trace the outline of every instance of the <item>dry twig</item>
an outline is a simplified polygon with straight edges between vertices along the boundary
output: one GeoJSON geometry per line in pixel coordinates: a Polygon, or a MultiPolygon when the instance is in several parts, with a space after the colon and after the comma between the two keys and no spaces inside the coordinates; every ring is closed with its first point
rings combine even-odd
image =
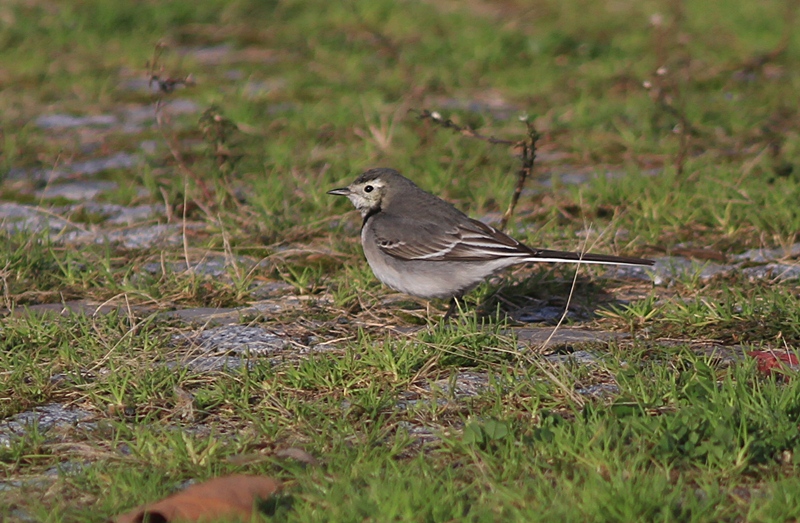
{"type": "Polygon", "coordinates": [[[506,228],[518,202],[526,180],[532,174],[536,155],[536,145],[541,135],[527,116],[519,119],[525,123],[527,131],[525,139],[517,141],[498,138],[481,134],[469,127],[460,125],[449,119],[445,119],[436,111],[423,110],[419,111],[413,110],[418,113],[420,119],[431,120],[441,127],[452,130],[464,136],[493,144],[508,145],[521,148],[522,152],[521,159],[522,164],[517,173],[517,181],[509,205],[502,218],[499,226],[501,230],[506,228]]]}

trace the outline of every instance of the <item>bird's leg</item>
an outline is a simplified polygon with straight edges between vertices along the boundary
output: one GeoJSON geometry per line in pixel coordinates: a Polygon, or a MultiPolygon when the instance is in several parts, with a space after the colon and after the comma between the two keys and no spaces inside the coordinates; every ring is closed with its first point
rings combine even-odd
{"type": "Polygon", "coordinates": [[[454,296],[451,300],[447,311],[442,321],[444,322],[448,321],[448,320],[459,307],[458,306],[458,301],[457,297],[454,296]]]}

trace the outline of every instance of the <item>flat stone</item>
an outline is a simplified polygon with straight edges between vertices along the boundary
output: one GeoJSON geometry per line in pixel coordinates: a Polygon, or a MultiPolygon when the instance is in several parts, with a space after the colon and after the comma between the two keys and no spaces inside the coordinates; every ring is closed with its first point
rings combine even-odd
{"type": "Polygon", "coordinates": [[[63,198],[76,201],[93,199],[99,194],[117,189],[119,185],[115,182],[109,181],[86,180],[60,184],[50,185],[35,193],[37,198],[63,198]]]}
{"type": "Polygon", "coordinates": [[[91,212],[96,212],[106,216],[105,224],[124,225],[129,225],[146,221],[156,214],[162,216],[166,213],[164,204],[145,204],[134,206],[124,206],[112,204],[87,204],[87,210],[91,212]]]}
{"type": "Polygon", "coordinates": [[[735,255],[731,258],[738,261],[748,261],[758,263],[764,263],[786,258],[796,258],[800,257],[800,243],[796,243],[786,248],[762,249],[753,249],[741,254],[735,255]]]}
{"type": "Polygon", "coordinates": [[[587,351],[579,350],[568,354],[553,354],[545,356],[545,358],[552,363],[562,364],[572,362],[582,365],[593,365],[598,363],[598,358],[592,353],[587,351]]]}
{"type": "Polygon", "coordinates": [[[656,258],[654,267],[624,266],[612,266],[607,269],[605,276],[611,278],[623,278],[647,280],[652,280],[655,285],[669,285],[678,280],[696,277],[703,281],[710,279],[718,275],[726,274],[737,269],[735,265],[723,265],[710,262],[700,262],[682,257],[668,256],[656,258]]]}
{"type": "Polygon", "coordinates": [[[49,183],[63,178],[94,175],[111,169],[132,169],[140,164],[142,160],[140,155],[120,152],[113,155],[65,165],[60,165],[55,168],[41,169],[12,169],[8,175],[9,179],[18,180],[26,180],[49,183]]]}
{"type": "Polygon", "coordinates": [[[213,328],[199,332],[180,335],[177,339],[183,339],[190,342],[193,348],[197,348],[205,353],[218,354],[236,354],[246,356],[259,356],[274,355],[290,346],[289,340],[268,331],[260,327],[253,327],[241,325],[227,325],[213,328]]]}
{"type": "MultiPolygon", "coordinates": [[[[582,185],[594,179],[601,177],[608,179],[619,179],[630,175],[628,172],[623,170],[608,170],[600,172],[594,169],[587,169],[582,167],[571,165],[559,165],[550,169],[537,179],[540,186],[546,188],[552,187],[555,179],[555,183],[565,185],[582,185]]],[[[640,175],[649,176],[657,176],[662,173],[662,169],[650,169],[638,172],[640,175]]],[[[535,194],[539,192],[535,188],[523,190],[523,195],[531,194],[530,191],[535,194]]],[[[537,153],[537,164],[539,161],[539,153],[537,153]]]]}
{"type": "MultiPolygon", "coordinates": [[[[300,296],[288,295],[278,299],[271,299],[252,303],[251,306],[253,310],[260,314],[267,315],[284,312],[287,310],[301,308],[307,304],[313,298],[308,296],[300,296]]],[[[325,299],[319,299],[318,302],[327,303],[325,299]]]]}
{"type": "Polygon", "coordinates": [[[237,49],[229,44],[221,44],[216,46],[194,47],[186,47],[178,48],[178,53],[184,56],[190,57],[199,64],[208,66],[227,65],[241,62],[266,64],[278,62],[282,58],[280,53],[274,50],[261,47],[250,47],[242,49],[237,49]]]}
{"type": "Polygon", "coordinates": [[[225,79],[233,81],[243,80],[246,76],[244,71],[240,69],[232,69],[225,71],[224,76],[225,79]]]}
{"type": "Polygon", "coordinates": [[[145,124],[151,124],[155,122],[155,104],[150,104],[148,105],[140,105],[127,107],[122,113],[125,125],[131,128],[141,128],[145,124]]]}
{"type": "Polygon", "coordinates": [[[275,115],[290,112],[296,110],[300,107],[298,104],[290,102],[281,102],[270,104],[267,108],[267,113],[270,115],[275,115]]]}
{"type": "MultiPolygon", "coordinates": [[[[128,134],[133,134],[142,132],[145,128],[155,125],[156,117],[156,104],[129,106],[122,112],[123,124],[120,130],[128,134]]],[[[201,111],[200,106],[192,100],[177,98],[161,104],[161,109],[162,113],[172,116],[195,114],[201,111]]],[[[153,154],[146,149],[145,149],[148,154],[153,154]]],[[[174,125],[175,121],[170,123],[174,125]]]]}
{"type": "Polygon", "coordinates": [[[230,356],[188,356],[180,361],[180,365],[199,373],[240,371],[244,368],[250,366],[250,362],[243,358],[230,356]]]}
{"type": "Polygon", "coordinates": [[[0,203],[0,220],[17,220],[28,219],[42,215],[41,211],[32,206],[11,202],[0,203]]]}
{"type": "Polygon", "coordinates": [[[633,266],[607,266],[606,270],[603,275],[603,277],[613,279],[653,280],[653,274],[655,269],[651,267],[633,266]]]}
{"type": "Polygon", "coordinates": [[[184,114],[194,114],[200,112],[201,108],[197,103],[189,99],[175,99],[163,105],[163,110],[173,115],[184,114]]]}
{"type": "Polygon", "coordinates": [[[138,77],[140,78],[128,78],[123,80],[118,83],[116,88],[122,91],[135,92],[147,94],[157,94],[160,92],[160,88],[157,82],[153,82],[148,78],[138,77]]]}
{"type": "Polygon", "coordinates": [[[439,390],[446,394],[451,395],[456,398],[471,397],[477,396],[489,387],[489,374],[469,371],[464,371],[459,373],[452,378],[441,379],[422,386],[423,389],[430,390],[439,390]]]}
{"type": "Polygon", "coordinates": [[[145,140],[139,143],[139,147],[142,151],[151,156],[154,156],[158,151],[161,145],[158,141],[154,140],[145,140]]]}
{"type": "MultiPolygon", "coordinates": [[[[154,225],[147,225],[118,230],[95,230],[89,231],[81,230],[66,232],[61,238],[62,242],[70,244],[84,244],[88,243],[103,244],[107,243],[116,244],[128,249],[142,249],[172,245],[180,245],[182,241],[183,228],[181,224],[158,224],[154,225]]],[[[202,224],[189,224],[187,228],[194,229],[201,228],[202,224]]]]}
{"type": "Polygon", "coordinates": [[[118,120],[116,116],[112,115],[76,116],[61,114],[53,114],[49,115],[43,115],[38,117],[35,122],[38,127],[45,129],[53,129],[57,130],[84,127],[109,127],[117,124],[118,120]]]}
{"type": "MultiPolygon", "coordinates": [[[[557,323],[564,314],[564,307],[545,306],[544,307],[530,308],[525,307],[512,312],[511,316],[514,320],[525,323],[557,323]]],[[[566,319],[577,319],[578,315],[572,311],[567,311],[566,319]]]]}
{"type": "Polygon", "coordinates": [[[516,335],[520,349],[526,349],[531,347],[540,348],[551,348],[559,346],[592,343],[599,343],[606,344],[610,342],[621,340],[630,337],[627,333],[604,331],[598,331],[567,327],[561,327],[555,330],[549,327],[535,328],[526,327],[509,331],[508,333],[516,335]]]}
{"type": "Polygon", "coordinates": [[[400,410],[406,410],[418,407],[429,408],[435,403],[436,407],[445,407],[449,404],[447,400],[440,398],[436,398],[435,401],[427,398],[420,398],[418,394],[409,392],[410,393],[401,393],[400,397],[395,404],[395,407],[400,410]]]}
{"type": "MultiPolygon", "coordinates": [[[[102,303],[89,300],[71,300],[63,302],[18,306],[12,310],[0,307],[0,317],[6,315],[17,318],[31,316],[56,318],[54,317],[68,317],[74,315],[92,316],[105,315],[115,312],[122,314],[133,313],[139,315],[150,314],[154,309],[141,305],[125,305],[102,303]]],[[[64,379],[64,375],[56,375],[54,379],[64,379]]]]}
{"type": "Polygon", "coordinates": [[[398,429],[404,429],[410,437],[414,438],[418,444],[422,445],[440,442],[439,434],[443,432],[443,427],[439,426],[422,425],[405,421],[401,421],[397,423],[398,429]]]}
{"type": "Polygon", "coordinates": [[[56,303],[40,304],[18,307],[11,312],[11,317],[40,316],[58,316],[67,317],[74,314],[93,316],[97,314],[107,314],[118,309],[118,306],[108,305],[102,305],[99,303],[86,300],[73,300],[69,301],[56,303]]]}
{"type": "MultiPolygon", "coordinates": [[[[65,219],[58,217],[62,215],[68,217],[70,213],[79,210],[99,215],[105,219],[104,223],[112,225],[131,225],[138,222],[147,221],[152,215],[164,215],[164,205],[142,205],[130,207],[113,204],[90,202],[83,202],[79,205],[52,207],[46,209],[36,206],[13,203],[0,203],[0,227],[8,231],[17,231],[21,230],[38,231],[49,229],[53,233],[59,233],[77,227],[65,219]]],[[[75,231],[66,235],[70,238],[75,237],[82,240],[89,236],[93,237],[96,235],[86,231],[75,231]]]]}
{"type": "Polygon", "coordinates": [[[446,98],[439,98],[434,101],[436,107],[441,110],[450,111],[454,110],[471,112],[481,114],[490,114],[494,119],[501,120],[507,120],[520,115],[522,111],[521,106],[514,105],[506,101],[497,93],[489,93],[482,99],[468,99],[446,98]]]}
{"type": "Polygon", "coordinates": [[[232,324],[238,324],[245,320],[245,316],[250,315],[254,312],[252,308],[248,307],[234,308],[206,308],[200,307],[183,309],[161,313],[160,317],[182,321],[187,323],[219,325],[232,324]]]}
{"type": "Polygon", "coordinates": [[[601,383],[582,388],[576,389],[575,392],[581,395],[603,400],[612,398],[619,395],[621,391],[617,385],[612,383],[601,383]]]}
{"type": "Polygon", "coordinates": [[[85,410],[74,408],[68,408],[61,404],[52,403],[40,406],[28,411],[17,414],[6,420],[0,422],[0,446],[5,447],[10,446],[14,438],[23,437],[27,431],[35,425],[37,431],[41,433],[53,430],[67,430],[75,427],[94,428],[94,423],[88,423],[88,420],[94,418],[93,414],[85,410]]]}
{"type": "Polygon", "coordinates": [[[245,257],[239,256],[230,257],[223,254],[211,253],[202,259],[196,262],[190,262],[187,268],[186,261],[176,262],[169,262],[162,265],[161,263],[149,263],[144,266],[144,271],[154,274],[159,274],[166,270],[173,273],[180,273],[191,271],[197,274],[217,278],[229,276],[235,265],[240,270],[249,271],[256,263],[251,259],[245,257]]]}
{"type": "Polygon", "coordinates": [[[246,82],[242,89],[243,95],[249,98],[257,98],[265,96],[271,93],[285,88],[287,83],[285,79],[279,78],[274,79],[255,81],[250,81],[246,82]]]}
{"type": "Polygon", "coordinates": [[[800,265],[789,265],[777,263],[769,263],[766,265],[746,268],[741,271],[746,277],[752,281],[758,280],[787,281],[800,279],[800,265]]]}
{"type": "Polygon", "coordinates": [[[284,295],[295,291],[295,287],[288,283],[279,281],[256,282],[250,290],[250,295],[253,299],[260,300],[264,300],[267,298],[271,298],[284,295]]]}
{"type": "Polygon", "coordinates": [[[73,228],[73,225],[66,220],[53,215],[54,211],[46,212],[33,206],[26,205],[15,203],[0,203],[0,227],[10,232],[25,231],[38,231],[49,230],[54,233],[73,228]]]}
{"type": "Polygon", "coordinates": [[[194,47],[185,47],[177,49],[180,55],[189,57],[201,64],[210,65],[217,65],[229,63],[228,59],[235,51],[234,47],[230,44],[224,43],[216,46],[194,47]]]}
{"type": "MultiPolygon", "coordinates": [[[[746,347],[742,345],[726,346],[713,343],[707,344],[690,344],[691,351],[703,356],[714,362],[717,367],[727,367],[741,362],[745,357],[746,352],[753,349],[753,347],[746,347]]],[[[660,345],[666,345],[662,340],[655,342],[660,345]]]]}

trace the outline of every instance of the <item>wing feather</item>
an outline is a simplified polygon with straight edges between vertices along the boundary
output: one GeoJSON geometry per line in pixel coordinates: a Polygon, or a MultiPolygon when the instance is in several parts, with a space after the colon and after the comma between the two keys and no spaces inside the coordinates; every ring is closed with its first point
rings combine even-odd
{"type": "Polygon", "coordinates": [[[532,255],[532,251],[520,243],[492,227],[472,219],[442,223],[422,219],[418,215],[413,221],[402,216],[379,213],[369,220],[380,249],[388,255],[406,260],[455,261],[477,261],[490,260],[499,257],[522,257],[532,255]]]}

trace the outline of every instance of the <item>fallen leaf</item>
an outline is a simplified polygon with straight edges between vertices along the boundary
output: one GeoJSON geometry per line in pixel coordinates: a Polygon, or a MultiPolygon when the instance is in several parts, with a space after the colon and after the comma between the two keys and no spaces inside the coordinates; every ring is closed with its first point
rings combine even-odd
{"type": "Polygon", "coordinates": [[[787,352],[765,351],[750,351],[746,353],[757,360],[757,367],[760,372],[767,375],[772,374],[774,370],[780,371],[793,370],[800,368],[800,361],[795,354],[787,352]]]}
{"type": "Polygon", "coordinates": [[[173,522],[193,522],[208,521],[224,518],[230,519],[237,518],[244,521],[250,521],[254,505],[257,499],[268,499],[281,487],[278,481],[266,476],[232,475],[213,479],[191,486],[180,492],[155,503],[141,506],[130,512],[117,516],[114,523],[173,522]]]}

